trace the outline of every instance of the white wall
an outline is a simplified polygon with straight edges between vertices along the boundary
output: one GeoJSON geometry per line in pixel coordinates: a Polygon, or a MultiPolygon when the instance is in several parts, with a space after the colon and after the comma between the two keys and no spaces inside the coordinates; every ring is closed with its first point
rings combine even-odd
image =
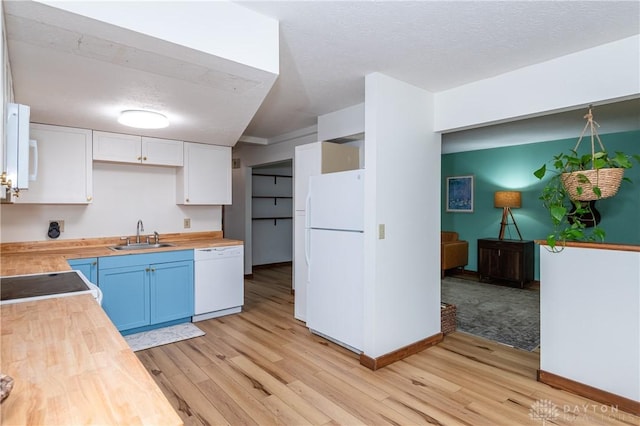
{"type": "Polygon", "coordinates": [[[439,273],[440,207],[440,135],[433,133],[434,99],[431,93],[378,73],[365,76],[365,137],[367,173],[365,183],[365,327],[364,354],[375,358],[431,336],[440,332],[440,277],[439,273]],[[378,239],[378,224],[385,224],[385,239],[378,239]]]}
{"type": "Polygon", "coordinates": [[[541,346],[540,369],[635,401],[640,401],[640,252],[573,247],[566,247],[561,253],[550,253],[547,246],[540,246],[540,276],[541,346]]]}
{"type": "Polygon", "coordinates": [[[278,142],[268,145],[255,145],[243,143],[239,143],[233,148],[232,158],[240,160],[241,166],[232,170],[232,190],[233,204],[224,208],[224,231],[226,237],[244,241],[245,257],[245,274],[251,274],[253,265],[252,252],[251,193],[251,175],[252,167],[294,159],[294,146],[311,143],[317,141],[317,135],[315,126],[278,137],[278,142]]]}
{"type": "Polygon", "coordinates": [[[640,35],[631,37],[523,68],[491,78],[471,83],[441,92],[436,93],[435,130],[442,132],[457,130],[533,116],[551,112],[559,112],[580,106],[584,107],[590,104],[640,96],[640,35]]]}
{"type": "Polygon", "coordinates": [[[357,134],[361,134],[364,132],[365,118],[365,104],[361,103],[333,112],[318,116],[318,137],[320,141],[328,141],[333,139],[342,138],[357,134]]]}
{"type": "Polygon", "coordinates": [[[115,236],[135,235],[138,218],[143,220],[146,233],[158,232],[163,233],[211,231],[221,230],[221,206],[188,206],[176,205],[175,168],[143,165],[117,164],[93,162],[94,202],[88,205],[54,205],[4,204],[0,206],[2,235],[0,237],[1,242],[30,241],[41,241],[47,239],[48,220],[61,219],[65,221],[64,230],[59,239],[70,239],[115,236]],[[191,218],[191,229],[183,229],[183,218],[191,218]]]}

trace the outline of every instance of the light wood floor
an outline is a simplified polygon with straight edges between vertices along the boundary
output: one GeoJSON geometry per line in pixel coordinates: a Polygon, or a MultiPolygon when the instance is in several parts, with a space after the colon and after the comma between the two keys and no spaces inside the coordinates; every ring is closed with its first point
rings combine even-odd
{"type": "Polygon", "coordinates": [[[139,357],[187,425],[338,425],[412,425],[425,424],[448,425],[526,425],[545,424],[574,425],[594,424],[613,425],[639,425],[640,418],[550,387],[535,380],[540,354],[516,350],[459,332],[448,335],[441,344],[374,372],[361,366],[356,355],[310,333],[303,323],[293,319],[293,299],[290,294],[291,266],[279,266],[274,268],[254,269],[254,279],[245,280],[245,304],[243,313],[196,323],[207,334],[201,337],[139,352],[139,357]],[[531,416],[532,404],[543,407],[550,402],[556,405],[537,418],[531,416]]]}

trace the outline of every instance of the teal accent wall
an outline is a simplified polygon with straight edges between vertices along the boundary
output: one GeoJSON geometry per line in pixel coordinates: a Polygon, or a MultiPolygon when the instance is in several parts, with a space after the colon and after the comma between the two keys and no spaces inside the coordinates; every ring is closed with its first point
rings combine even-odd
{"type": "MultiPolygon", "coordinates": [[[[493,192],[500,190],[518,190],[522,192],[522,208],[512,210],[524,240],[544,240],[551,229],[551,220],[538,197],[549,176],[540,182],[533,174],[541,165],[550,161],[553,156],[575,147],[578,138],[573,138],[522,145],[448,154],[442,154],[442,210],[441,229],[459,232],[460,239],[469,241],[469,262],[466,269],[477,271],[477,239],[489,237],[498,238],[502,210],[493,206],[493,192]],[[456,213],[446,212],[446,176],[474,175],[474,213],[456,213]]],[[[625,171],[625,176],[631,179],[633,184],[624,181],[616,197],[597,201],[595,206],[602,216],[600,227],[606,230],[606,243],[640,244],[640,166],[634,160],[634,167],[625,171]]],[[[640,154],[640,130],[599,135],[607,151],[622,151],[628,154],[640,154]]],[[[586,137],[580,144],[579,153],[587,153],[590,149],[590,141],[586,137]]],[[[539,279],[539,248],[535,247],[535,279],[539,279]]],[[[509,226],[504,238],[519,239],[514,226],[509,226]]]]}

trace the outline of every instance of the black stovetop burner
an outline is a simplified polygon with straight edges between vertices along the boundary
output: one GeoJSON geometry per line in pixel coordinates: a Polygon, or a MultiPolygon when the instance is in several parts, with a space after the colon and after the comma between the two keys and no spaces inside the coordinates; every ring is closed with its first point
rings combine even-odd
{"type": "Polygon", "coordinates": [[[84,280],[74,271],[33,275],[12,276],[0,278],[0,301],[52,295],[90,290],[84,280]]]}

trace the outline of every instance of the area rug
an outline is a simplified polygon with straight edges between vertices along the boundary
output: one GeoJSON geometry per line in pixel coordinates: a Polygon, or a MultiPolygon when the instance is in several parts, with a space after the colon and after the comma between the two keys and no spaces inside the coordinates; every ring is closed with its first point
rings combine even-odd
{"type": "Polygon", "coordinates": [[[517,348],[532,351],[540,345],[540,312],[539,291],[495,285],[449,277],[445,277],[442,281],[441,290],[441,302],[457,305],[457,330],[489,339],[517,348]]]}
{"type": "Polygon", "coordinates": [[[131,348],[134,352],[179,341],[201,336],[206,334],[193,323],[184,323],[176,325],[129,335],[124,337],[131,348]]]}

